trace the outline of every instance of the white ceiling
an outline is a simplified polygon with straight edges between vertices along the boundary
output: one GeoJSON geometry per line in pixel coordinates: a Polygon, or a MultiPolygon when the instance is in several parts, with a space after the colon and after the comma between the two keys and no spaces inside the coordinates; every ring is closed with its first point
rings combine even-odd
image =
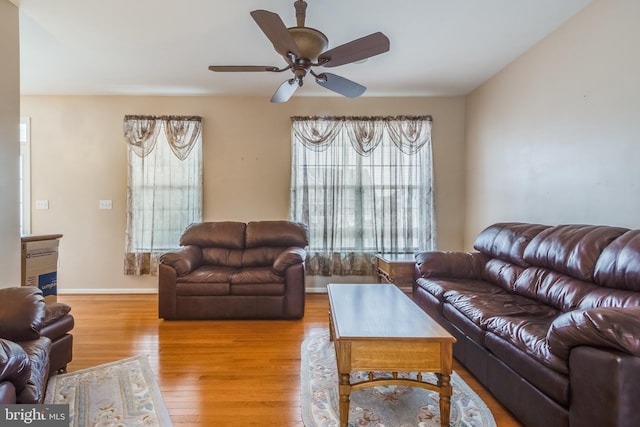
{"type": "MultiPolygon", "coordinates": [[[[21,90],[22,94],[138,94],[171,95],[249,95],[270,96],[290,73],[214,73],[208,70],[208,65],[265,65],[282,66],[284,62],[248,13],[254,9],[265,9],[279,14],[286,26],[295,26],[294,0],[173,0],[12,0],[20,5],[21,90]]],[[[328,36],[331,48],[377,31],[384,32],[391,41],[391,51],[362,63],[335,67],[330,71],[368,87],[365,96],[442,96],[466,94],[485,81],[586,6],[591,0],[308,0],[306,25],[318,29],[328,36]]],[[[339,96],[317,85],[309,78],[295,96],[339,96]]]]}

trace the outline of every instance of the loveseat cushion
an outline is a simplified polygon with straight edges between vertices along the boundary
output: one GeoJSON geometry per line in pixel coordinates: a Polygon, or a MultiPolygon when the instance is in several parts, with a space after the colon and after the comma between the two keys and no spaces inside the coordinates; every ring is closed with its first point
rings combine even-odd
{"type": "Polygon", "coordinates": [[[188,226],[180,239],[180,246],[193,245],[203,247],[218,247],[238,249],[243,249],[244,247],[246,224],[241,222],[225,221],[219,222],[207,222],[195,223],[188,226]]]}
{"type": "Polygon", "coordinates": [[[52,343],[50,339],[45,337],[40,337],[39,339],[20,342],[20,346],[24,349],[29,359],[30,371],[30,376],[24,389],[17,393],[17,403],[41,404],[44,400],[49,373],[52,343]]]}
{"type": "Polygon", "coordinates": [[[221,296],[230,294],[230,285],[228,282],[220,283],[190,283],[178,282],[176,285],[176,295],[181,297],[190,296],[221,296]]]}
{"type": "Polygon", "coordinates": [[[255,221],[247,223],[246,228],[246,239],[245,248],[253,248],[263,246],[284,247],[295,246],[305,248],[308,244],[308,228],[305,224],[288,221],[255,221]]]}
{"type": "Polygon", "coordinates": [[[20,345],[12,341],[0,338],[0,383],[5,381],[12,382],[17,393],[21,392],[27,384],[29,380],[31,372],[28,355],[20,345]]]}
{"type": "Polygon", "coordinates": [[[239,283],[244,284],[249,283],[253,284],[262,283],[284,283],[285,280],[283,276],[277,275],[270,266],[268,267],[260,267],[244,268],[234,271],[230,278],[231,285],[239,283]]]}
{"type": "Polygon", "coordinates": [[[177,282],[188,283],[230,283],[231,277],[237,270],[236,268],[210,265],[204,265],[185,276],[179,277],[177,282]]]}
{"type": "Polygon", "coordinates": [[[0,299],[3,303],[2,310],[0,310],[0,338],[6,339],[17,342],[36,339],[40,337],[40,332],[45,316],[45,303],[42,292],[39,288],[32,286],[24,286],[20,287],[12,287],[0,289],[0,299]]]}

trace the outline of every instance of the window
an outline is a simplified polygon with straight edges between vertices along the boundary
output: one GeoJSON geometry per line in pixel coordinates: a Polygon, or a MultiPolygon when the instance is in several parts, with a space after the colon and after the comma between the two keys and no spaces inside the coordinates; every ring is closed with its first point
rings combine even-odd
{"type": "Polygon", "coordinates": [[[179,238],[189,224],[202,221],[202,162],[201,119],[197,117],[166,117],[126,116],[124,125],[125,129],[125,138],[129,144],[128,157],[129,162],[128,177],[127,222],[125,274],[157,274],[158,257],[163,253],[179,246],[179,238]]]}
{"type": "Polygon", "coordinates": [[[290,216],[293,220],[308,223],[310,234],[308,273],[319,275],[371,275],[374,269],[373,254],[378,253],[412,253],[419,250],[428,250],[434,247],[435,236],[433,204],[431,147],[431,117],[348,118],[292,118],[292,172],[290,216]]]}
{"type": "Polygon", "coordinates": [[[19,130],[20,153],[19,170],[19,182],[20,188],[19,195],[20,223],[20,234],[29,234],[31,231],[31,214],[30,209],[31,209],[30,160],[30,118],[21,118],[19,130]]]}

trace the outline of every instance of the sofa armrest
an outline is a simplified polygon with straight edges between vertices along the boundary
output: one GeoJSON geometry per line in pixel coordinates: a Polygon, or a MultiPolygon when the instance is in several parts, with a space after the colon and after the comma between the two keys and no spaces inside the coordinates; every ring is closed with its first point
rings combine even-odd
{"type": "Polygon", "coordinates": [[[39,288],[32,286],[23,286],[21,287],[12,287],[0,289],[0,300],[2,303],[2,308],[0,311],[0,337],[11,341],[18,342],[31,340],[39,338],[45,315],[45,303],[42,292],[39,288]]]}
{"type": "Polygon", "coordinates": [[[22,347],[13,341],[7,340],[0,338],[0,382],[8,381],[12,383],[17,393],[21,392],[27,385],[31,375],[31,369],[28,355],[22,347]]]}
{"type": "Polygon", "coordinates": [[[472,279],[481,278],[485,265],[489,259],[487,256],[478,252],[457,252],[435,251],[430,251],[426,252],[420,252],[415,254],[417,272],[418,276],[423,278],[444,277],[449,278],[472,279]]]}
{"type": "Polygon", "coordinates": [[[176,270],[178,276],[185,276],[202,265],[203,261],[202,251],[199,246],[192,245],[188,245],[177,250],[165,253],[160,258],[160,263],[168,265],[172,267],[176,270]]]}
{"type": "Polygon", "coordinates": [[[277,275],[283,276],[288,268],[292,266],[292,265],[301,264],[305,261],[306,255],[306,251],[299,247],[289,247],[280,254],[276,259],[273,264],[273,270],[277,275]]]}
{"type": "Polygon", "coordinates": [[[622,308],[608,308],[595,308],[570,311],[559,316],[553,321],[547,335],[547,341],[551,352],[562,359],[567,360],[572,348],[579,346],[587,346],[611,349],[624,352],[634,356],[640,356],[640,308],[636,307],[622,308]]]}

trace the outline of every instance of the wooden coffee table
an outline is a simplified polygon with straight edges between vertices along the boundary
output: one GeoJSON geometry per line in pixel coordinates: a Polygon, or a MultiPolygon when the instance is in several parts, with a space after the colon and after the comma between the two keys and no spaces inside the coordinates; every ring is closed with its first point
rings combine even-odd
{"type": "Polygon", "coordinates": [[[452,370],[452,346],[456,339],[430,317],[397,287],[386,284],[328,284],[330,307],[330,336],[335,345],[339,383],[339,396],[340,426],[347,427],[351,391],[375,386],[398,385],[419,387],[439,392],[440,398],[441,426],[449,426],[451,392],[450,377],[452,370]],[[437,384],[424,381],[419,373],[416,379],[400,378],[398,372],[436,372],[437,384]],[[367,380],[351,383],[349,374],[354,371],[370,372],[367,380]],[[393,374],[390,378],[375,377],[372,372],[388,372],[393,374]]]}

